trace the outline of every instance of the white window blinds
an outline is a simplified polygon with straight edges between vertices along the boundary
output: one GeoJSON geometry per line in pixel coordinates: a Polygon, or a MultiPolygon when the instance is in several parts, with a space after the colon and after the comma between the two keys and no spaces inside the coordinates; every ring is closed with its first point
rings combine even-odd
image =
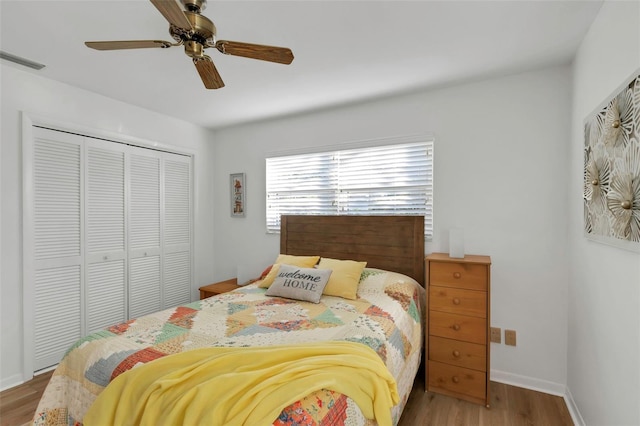
{"type": "Polygon", "coordinates": [[[275,233],[280,231],[280,216],[284,214],[333,215],[423,215],[425,219],[425,235],[428,240],[432,238],[433,222],[433,140],[429,138],[416,142],[339,150],[328,152],[310,153],[270,157],[266,159],[267,210],[266,215],[267,232],[275,233]]]}

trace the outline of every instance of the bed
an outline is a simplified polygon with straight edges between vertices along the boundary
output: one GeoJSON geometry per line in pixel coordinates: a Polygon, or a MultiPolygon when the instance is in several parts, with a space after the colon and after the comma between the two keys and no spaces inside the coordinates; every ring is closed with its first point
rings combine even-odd
{"type": "MultiPolygon", "coordinates": [[[[280,256],[258,281],[237,290],[127,321],[82,338],[69,349],[53,374],[34,416],[33,423],[39,425],[138,422],[153,406],[137,406],[137,418],[129,405],[112,409],[102,403],[115,395],[121,405],[138,401],[142,393],[132,385],[147,380],[145,374],[161,374],[194,378],[201,381],[197,386],[188,384],[194,396],[179,391],[185,415],[179,422],[185,424],[204,423],[203,418],[215,419],[210,424],[259,424],[247,420],[267,411],[253,392],[268,381],[259,376],[249,376],[256,384],[236,390],[221,390],[219,383],[230,383],[241,374],[258,374],[257,370],[245,371],[258,362],[248,356],[253,352],[262,363],[272,359],[273,375],[292,373],[282,365],[304,365],[306,369],[298,382],[283,375],[277,392],[264,389],[259,392],[288,401],[270,419],[261,418],[259,423],[272,425],[358,425],[397,424],[412,387],[421,359],[423,338],[424,272],[424,222],[421,216],[282,216],[281,222],[280,256]],[[323,265],[365,263],[358,275],[355,297],[340,293],[322,294],[317,303],[269,295],[282,281],[281,274],[293,265],[277,263],[283,254],[292,259],[317,256],[320,262],[314,269],[324,271],[323,265]],[[370,394],[368,380],[354,374],[364,374],[368,370],[392,376],[386,379],[390,394],[396,393],[389,416],[379,416],[381,396],[370,406],[361,402],[362,395],[354,393],[352,398],[336,390],[352,385],[370,394]],[[316,358],[305,358],[310,350],[315,350],[337,356],[336,368],[346,368],[346,364],[363,359],[350,370],[332,375],[332,367],[313,367],[316,358]],[[212,396],[244,404],[232,414],[205,411],[201,418],[193,415],[210,409],[212,396]],[[227,382],[206,382],[202,373],[192,373],[198,364],[198,372],[214,375],[224,364],[227,382]],[[282,270],[270,288],[263,288],[270,271],[282,270]],[[322,378],[322,385],[314,383],[301,394],[298,388],[316,376],[322,378]],[[377,368],[373,362],[381,363],[387,368],[377,368]],[[184,364],[172,364],[182,357],[184,364]],[[107,417],[116,411],[120,417],[107,417]],[[286,394],[291,383],[291,395],[286,394]],[[86,419],[101,419],[97,423],[86,419]]],[[[337,265],[324,292],[342,279],[337,265]]],[[[180,411],[173,408],[161,418],[166,424],[178,422],[177,418],[165,417],[180,411]]]]}

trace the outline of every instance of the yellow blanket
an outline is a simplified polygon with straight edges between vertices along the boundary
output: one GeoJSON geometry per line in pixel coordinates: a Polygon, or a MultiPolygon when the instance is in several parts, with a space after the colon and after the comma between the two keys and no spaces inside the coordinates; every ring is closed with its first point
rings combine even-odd
{"type": "Polygon", "coordinates": [[[83,419],[85,426],[102,425],[270,425],[284,408],[314,391],[324,388],[344,394],[354,400],[368,419],[375,419],[381,425],[391,425],[391,407],[399,402],[395,381],[378,355],[370,348],[359,343],[337,341],[299,345],[241,348],[207,348],[188,351],[158,359],[121,374],[99,395],[83,419]]]}

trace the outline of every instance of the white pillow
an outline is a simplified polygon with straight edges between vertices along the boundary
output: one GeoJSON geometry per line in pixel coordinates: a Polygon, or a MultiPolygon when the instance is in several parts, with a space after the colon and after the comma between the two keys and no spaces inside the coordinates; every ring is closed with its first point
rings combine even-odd
{"type": "Polygon", "coordinates": [[[321,297],[324,289],[328,282],[332,271],[323,269],[305,268],[283,264],[280,264],[277,275],[265,294],[269,296],[278,296],[293,299],[319,303],[321,297]]]}

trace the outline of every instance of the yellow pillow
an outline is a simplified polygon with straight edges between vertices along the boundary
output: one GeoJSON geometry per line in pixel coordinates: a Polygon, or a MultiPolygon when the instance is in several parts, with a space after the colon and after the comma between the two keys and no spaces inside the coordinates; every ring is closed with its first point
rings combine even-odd
{"type": "Polygon", "coordinates": [[[367,262],[361,262],[349,260],[341,260],[326,258],[322,258],[318,266],[319,269],[329,269],[333,271],[325,288],[322,294],[340,297],[353,300],[357,299],[357,290],[361,274],[366,266],[367,262]]]}
{"type": "Polygon", "coordinates": [[[267,275],[258,285],[258,287],[267,288],[271,285],[277,276],[280,264],[284,264],[301,267],[302,268],[313,268],[321,257],[317,256],[297,256],[280,254],[276,260],[273,266],[267,275]]]}

